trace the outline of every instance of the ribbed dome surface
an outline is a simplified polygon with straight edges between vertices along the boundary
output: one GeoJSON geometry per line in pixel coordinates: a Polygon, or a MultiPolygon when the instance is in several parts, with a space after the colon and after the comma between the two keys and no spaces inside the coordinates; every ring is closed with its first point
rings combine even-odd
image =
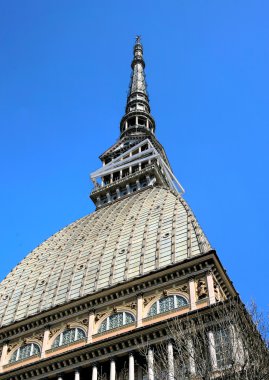
{"type": "Polygon", "coordinates": [[[74,222],[51,237],[34,250],[19,264],[12,271],[3,281],[0,285],[0,326],[4,326],[56,306],[111,286],[134,278],[185,259],[208,251],[210,247],[208,242],[198,225],[191,211],[183,199],[169,190],[163,188],[153,187],[144,190],[103,208],[74,222]]]}

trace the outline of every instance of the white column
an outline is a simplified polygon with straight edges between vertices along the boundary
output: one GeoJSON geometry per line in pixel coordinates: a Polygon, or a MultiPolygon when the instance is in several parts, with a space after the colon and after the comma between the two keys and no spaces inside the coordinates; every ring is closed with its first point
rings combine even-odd
{"type": "Polygon", "coordinates": [[[48,344],[50,331],[48,327],[44,332],[43,340],[42,345],[41,354],[41,358],[44,358],[45,356],[45,352],[47,348],[48,344]]]}
{"type": "Polygon", "coordinates": [[[142,326],[143,310],[143,295],[141,294],[140,293],[137,297],[137,308],[136,323],[136,327],[138,327],[142,326]]]}
{"type": "Polygon", "coordinates": [[[196,308],[196,298],[195,285],[194,278],[190,278],[189,281],[189,292],[190,302],[190,306],[191,310],[195,310],[196,308]]]}
{"type": "Polygon", "coordinates": [[[207,280],[208,293],[209,299],[209,303],[210,305],[215,303],[216,301],[215,299],[214,284],[212,272],[209,271],[207,274],[206,278],[207,280]]]}
{"type": "Polygon", "coordinates": [[[88,319],[88,328],[87,339],[87,343],[91,343],[92,341],[92,337],[94,329],[94,323],[95,315],[93,311],[92,310],[89,314],[88,319]]]}
{"type": "Polygon", "coordinates": [[[76,369],[75,374],[74,380],[80,380],[80,372],[77,370],[76,369]]]}
{"type": "Polygon", "coordinates": [[[173,350],[173,346],[171,342],[168,342],[167,348],[168,352],[168,379],[170,380],[174,380],[174,365],[173,350]]]}
{"type": "Polygon", "coordinates": [[[150,349],[148,351],[148,380],[154,380],[154,356],[153,351],[154,350],[150,349]]]}
{"type": "Polygon", "coordinates": [[[129,357],[129,373],[128,380],[134,380],[135,375],[134,370],[134,358],[133,354],[130,354],[129,357]]]}
{"type": "Polygon", "coordinates": [[[143,380],[143,369],[139,366],[138,365],[137,372],[137,380],[143,380]]]}
{"type": "Polygon", "coordinates": [[[93,365],[92,370],[92,380],[97,380],[98,374],[97,366],[95,365],[93,365]]]}
{"type": "Polygon", "coordinates": [[[244,358],[244,350],[241,337],[238,333],[233,325],[229,326],[229,335],[230,343],[232,347],[233,355],[232,353],[232,358],[235,362],[236,364],[241,365],[243,366],[245,361],[244,358]]]}
{"type": "Polygon", "coordinates": [[[116,366],[115,361],[113,358],[110,362],[110,380],[116,380],[116,366]]]}
{"type": "Polygon", "coordinates": [[[209,348],[210,355],[211,359],[212,369],[215,370],[217,369],[217,361],[215,348],[215,344],[214,335],[212,331],[210,331],[209,333],[208,331],[209,348]]]}
{"type": "Polygon", "coordinates": [[[187,343],[188,345],[189,360],[190,372],[191,375],[195,375],[196,370],[195,367],[195,354],[194,349],[193,342],[191,338],[189,338],[187,343]]]}
{"type": "Polygon", "coordinates": [[[2,373],[3,367],[6,363],[7,352],[8,350],[8,345],[5,343],[3,347],[1,356],[0,361],[0,370],[2,373]]]}
{"type": "Polygon", "coordinates": [[[64,379],[60,376],[59,375],[58,380],[62,380],[64,379]]]}

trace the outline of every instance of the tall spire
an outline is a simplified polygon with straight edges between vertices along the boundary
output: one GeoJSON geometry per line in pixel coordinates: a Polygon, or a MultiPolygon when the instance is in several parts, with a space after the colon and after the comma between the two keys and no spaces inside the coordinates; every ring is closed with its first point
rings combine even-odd
{"type": "Polygon", "coordinates": [[[133,71],[132,73],[130,85],[129,92],[128,96],[130,97],[130,95],[138,92],[145,94],[148,101],[148,96],[146,87],[147,87],[145,79],[144,69],[145,67],[145,63],[143,57],[143,47],[141,43],[141,37],[137,36],[133,51],[134,53],[134,57],[131,66],[133,71]]]}
{"type": "Polygon", "coordinates": [[[155,122],[150,113],[150,108],[144,71],[145,65],[143,57],[143,47],[141,41],[141,37],[137,35],[133,51],[133,59],[131,65],[132,71],[125,113],[121,121],[120,129],[121,131],[121,136],[131,133],[139,133],[154,134],[155,130],[155,122]]]}

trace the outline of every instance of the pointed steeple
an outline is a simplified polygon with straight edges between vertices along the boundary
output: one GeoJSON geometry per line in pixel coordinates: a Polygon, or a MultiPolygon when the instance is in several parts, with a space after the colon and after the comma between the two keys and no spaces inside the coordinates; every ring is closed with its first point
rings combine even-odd
{"type": "Polygon", "coordinates": [[[134,57],[131,66],[133,71],[132,73],[130,85],[129,92],[128,96],[130,97],[130,95],[138,92],[146,95],[146,99],[148,100],[147,87],[145,79],[144,69],[145,67],[145,63],[143,57],[143,47],[141,43],[141,37],[137,36],[133,51],[134,51],[134,57]]]}
{"type": "Polygon", "coordinates": [[[133,51],[133,59],[131,64],[132,72],[124,118],[122,118],[120,128],[121,132],[121,136],[132,133],[139,133],[154,134],[155,130],[155,122],[150,113],[150,108],[144,71],[145,65],[143,57],[143,47],[141,41],[141,37],[137,35],[133,51]]]}

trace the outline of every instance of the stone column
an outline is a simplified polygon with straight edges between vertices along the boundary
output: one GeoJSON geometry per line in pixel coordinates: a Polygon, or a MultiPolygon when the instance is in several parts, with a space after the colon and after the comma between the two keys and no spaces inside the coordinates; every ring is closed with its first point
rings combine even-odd
{"type": "MultiPolygon", "coordinates": [[[[117,198],[121,198],[120,197],[121,193],[120,195],[120,190],[121,189],[117,188],[116,189],[117,198]]],[[[121,172],[122,172],[122,171],[121,170],[121,172]]]]}
{"type": "Polygon", "coordinates": [[[208,331],[209,349],[211,361],[211,363],[213,371],[217,369],[217,361],[215,348],[215,344],[214,335],[212,331],[208,331]]]}
{"type": "Polygon", "coordinates": [[[189,338],[187,344],[188,345],[189,359],[190,373],[191,375],[195,375],[196,371],[195,364],[195,354],[194,349],[193,342],[191,338],[189,338]]]}
{"type": "Polygon", "coordinates": [[[45,356],[45,351],[47,350],[48,346],[49,337],[50,331],[48,327],[47,327],[44,332],[43,340],[42,345],[41,354],[41,358],[44,358],[45,356]]]}
{"type": "Polygon", "coordinates": [[[80,380],[80,373],[78,369],[77,371],[76,369],[75,374],[74,380],[80,380]]]}
{"type": "Polygon", "coordinates": [[[114,359],[113,358],[110,362],[110,380],[116,380],[116,364],[114,359]]]}
{"type": "Polygon", "coordinates": [[[0,372],[2,372],[3,368],[3,367],[6,363],[6,360],[8,348],[8,344],[6,343],[3,345],[2,352],[0,360],[0,372]]]}
{"type": "Polygon", "coordinates": [[[196,308],[196,298],[195,283],[194,278],[190,278],[189,281],[189,292],[190,302],[190,306],[191,310],[195,310],[196,308]]]}
{"type": "Polygon", "coordinates": [[[92,337],[94,329],[94,323],[95,315],[94,311],[90,311],[88,318],[88,328],[87,339],[87,343],[91,343],[92,341],[92,337]]]}
{"type": "Polygon", "coordinates": [[[111,196],[109,192],[108,191],[106,195],[108,203],[111,202],[111,196]]]}
{"type": "Polygon", "coordinates": [[[141,294],[137,295],[137,308],[136,323],[136,327],[138,327],[142,326],[143,312],[143,296],[144,295],[141,294]]]}
{"type": "Polygon", "coordinates": [[[233,325],[229,326],[228,330],[230,343],[232,347],[232,360],[234,360],[236,364],[241,365],[239,366],[244,365],[245,360],[244,359],[244,348],[242,343],[242,339],[240,335],[238,333],[233,325]]]}
{"type": "Polygon", "coordinates": [[[215,303],[216,302],[215,298],[214,285],[213,276],[211,271],[208,271],[206,277],[207,281],[208,295],[209,299],[209,303],[210,305],[215,303]]]}
{"type": "Polygon", "coordinates": [[[134,357],[132,353],[129,356],[129,373],[128,380],[134,380],[135,376],[134,367],[134,357]]]}
{"type": "Polygon", "coordinates": [[[152,349],[150,348],[148,351],[148,380],[154,380],[154,354],[152,349]]]}
{"type": "Polygon", "coordinates": [[[92,380],[97,380],[98,374],[97,366],[95,365],[93,365],[92,370],[92,380]]]}
{"type": "Polygon", "coordinates": [[[168,380],[174,380],[174,365],[173,350],[173,346],[171,342],[168,342],[167,348],[168,360],[168,380]]]}

